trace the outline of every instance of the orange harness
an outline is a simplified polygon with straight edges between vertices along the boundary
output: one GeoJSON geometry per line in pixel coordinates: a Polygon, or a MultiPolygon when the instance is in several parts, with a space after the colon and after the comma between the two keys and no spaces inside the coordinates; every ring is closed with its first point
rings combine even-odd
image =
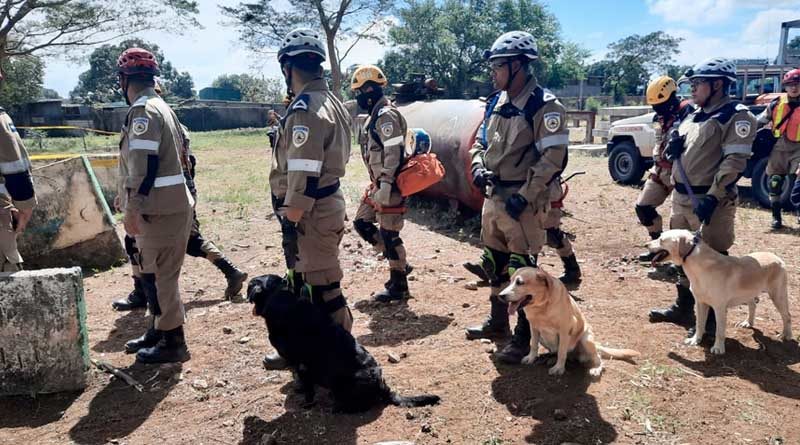
{"type": "Polygon", "coordinates": [[[369,197],[370,192],[377,189],[374,184],[370,184],[370,186],[366,188],[362,198],[362,202],[368,205],[374,209],[377,213],[386,214],[403,214],[407,212],[407,208],[404,204],[405,200],[403,200],[400,206],[396,206],[388,207],[382,206],[369,197]]]}
{"type": "Polygon", "coordinates": [[[550,206],[551,204],[551,208],[563,208],[563,202],[568,194],[569,190],[569,185],[565,183],[564,184],[564,190],[560,198],[559,199],[555,201],[551,201],[550,206]]]}

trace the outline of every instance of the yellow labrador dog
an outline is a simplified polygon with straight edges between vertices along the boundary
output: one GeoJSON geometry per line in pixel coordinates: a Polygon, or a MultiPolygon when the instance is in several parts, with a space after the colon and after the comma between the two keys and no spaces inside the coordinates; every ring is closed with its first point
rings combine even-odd
{"type": "Polygon", "coordinates": [[[724,256],[710,247],[688,230],[670,230],[662,233],[661,237],[648,243],[647,247],[654,254],[653,263],[669,261],[682,267],[690,282],[690,288],[696,300],[696,331],[694,336],[685,340],[686,344],[697,345],[704,336],[709,307],[713,308],[716,316],[716,340],[710,352],[717,354],[725,354],[725,338],[727,307],[748,304],[748,319],[737,324],[740,327],[753,327],[758,296],[764,291],[768,294],[781,316],[783,323],[782,339],[789,341],[792,337],[790,315],[788,305],[787,273],[784,262],[774,254],[767,252],[756,252],[742,257],[724,256]]]}
{"type": "Polygon", "coordinates": [[[509,304],[508,313],[513,315],[519,307],[523,308],[531,327],[530,353],[521,361],[525,364],[533,364],[537,358],[540,343],[551,352],[557,352],[556,364],[549,369],[549,375],[563,375],[568,355],[589,366],[591,376],[599,377],[603,370],[602,358],[612,358],[629,360],[640,355],[637,351],[626,349],[617,349],[605,348],[595,343],[592,331],[577,305],[572,299],[561,281],[539,268],[526,267],[518,269],[512,277],[509,285],[498,296],[509,304]]]}

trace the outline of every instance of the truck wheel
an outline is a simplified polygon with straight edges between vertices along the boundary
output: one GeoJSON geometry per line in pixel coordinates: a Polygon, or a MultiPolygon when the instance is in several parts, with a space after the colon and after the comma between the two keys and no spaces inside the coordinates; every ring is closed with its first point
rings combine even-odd
{"type": "Polygon", "coordinates": [[[610,153],[608,163],[609,173],[614,181],[623,184],[638,184],[642,179],[645,170],[643,161],[635,145],[629,141],[623,141],[616,144],[610,153]]]}

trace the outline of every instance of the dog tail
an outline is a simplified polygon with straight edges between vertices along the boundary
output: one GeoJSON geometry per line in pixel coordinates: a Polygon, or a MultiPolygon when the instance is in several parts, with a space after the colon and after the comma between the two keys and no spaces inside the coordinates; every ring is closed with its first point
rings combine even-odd
{"type": "Polygon", "coordinates": [[[441,400],[439,396],[427,394],[412,396],[401,396],[394,392],[390,392],[389,401],[392,405],[402,407],[416,407],[432,405],[436,405],[441,400]]]}
{"type": "Polygon", "coordinates": [[[617,359],[630,361],[634,358],[640,356],[640,352],[630,349],[621,349],[609,348],[598,345],[597,349],[603,359],[617,359]]]}

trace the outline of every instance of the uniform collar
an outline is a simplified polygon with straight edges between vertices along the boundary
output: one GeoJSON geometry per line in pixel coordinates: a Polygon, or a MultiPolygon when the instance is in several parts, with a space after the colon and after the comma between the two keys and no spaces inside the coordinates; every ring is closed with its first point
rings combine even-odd
{"type": "Polygon", "coordinates": [[[384,94],[377,102],[374,106],[373,108],[372,115],[377,115],[378,112],[379,114],[379,110],[388,105],[389,105],[389,100],[384,94]]]}
{"type": "Polygon", "coordinates": [[[524,108],[533,90],[537,87],[538,83],[535,76],[531,75],[523,88],[517,97],[510,101],[514,106],[520,110],[524,108]]]}
{"type": "Polygon", "coordinates": [[[145,97],[154,97],[158,96],[153,87],[147,87],[139,92],[135,97],[132,103],[136,103],[140,98],[145,97]]]}
{"type": "Polygon", "coordinates": [[[296,93],[298,96],[303,93],[310,91],[328,91],[328,86],[326,82],[323,78],[316,78],[306,83],[300,91],[296,93]]]}
{"type": "Polygon", "coordinates": [[[703,113],[711,114],[725,105],[731,102],[732,99],[727,95],[723,95],[720,101],[716,103],[709,106],[706,106],[701,109],[703,113]]]}

